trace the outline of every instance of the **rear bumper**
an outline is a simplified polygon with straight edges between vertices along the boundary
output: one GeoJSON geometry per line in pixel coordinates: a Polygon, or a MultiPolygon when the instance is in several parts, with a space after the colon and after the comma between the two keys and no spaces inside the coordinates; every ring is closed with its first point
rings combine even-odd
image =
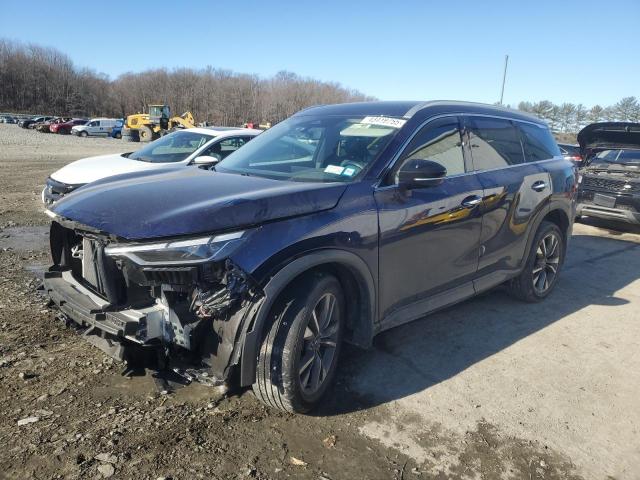
{"type": "Polygon", "coordinates": [[[69,271],[60,272],[51,271],[45,273],[44,286],[46,292],[50,298],[65,315],[80,326],[96,328],[115,337],[128,340],[140,344],[144,344],[149,328],[155,325],[161,325],[164,320],[165,307],[157,304],[141,309],[128,309],[116,311],[110,311],[108,302],[95,294],[78,282],[69,271]]]}

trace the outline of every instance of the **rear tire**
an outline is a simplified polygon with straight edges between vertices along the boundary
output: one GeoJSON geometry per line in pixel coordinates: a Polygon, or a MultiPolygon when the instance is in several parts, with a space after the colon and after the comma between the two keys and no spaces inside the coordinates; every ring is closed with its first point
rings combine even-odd
{"type": "Polygon", "coordinates": [[[277,303],[272,312],[274,320],[264,339],[259,353],[253,392],[258,399],[268,406],[291,413],[306,413],[316,407],[333,382],[337,367],[345,320],[345,307],[344,298],[340,284],[334,276],[321,273],[311,273],[295,284],[277,303]]]}
{"type": "Polygon", "coordinates": [[[555,286],[564,261],[565,249],[565,241],[564,236],[557,225],[551,222],[543,221],[537,231],[524,267],[520,275],[509,282],[508,287],[510,294],[521,300],[532,303],[541,301],[549,295],[555,286]]]}

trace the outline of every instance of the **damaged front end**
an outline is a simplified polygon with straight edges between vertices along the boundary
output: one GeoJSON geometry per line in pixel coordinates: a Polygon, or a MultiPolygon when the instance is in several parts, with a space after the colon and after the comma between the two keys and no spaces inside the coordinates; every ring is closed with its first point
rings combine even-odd
{"type": "Polygon", "coordinates": [[[53,264],[45,275],[44,288],[65,317],[99,335],[104,350],[121,360],[129,360],[132,352],[146,349],[160,354],[169,367],[182,370],[190,368],[196,378],[207,378],[209,383],[217,385],[228,382],[239,360],[246,328],[263,300],[263,293],[248,275],[231,260],[231,253],[243,243],[248,232],[148,243],[124,243],[106,234],[58,217],[52,222],[50,236],[53,264]]]}

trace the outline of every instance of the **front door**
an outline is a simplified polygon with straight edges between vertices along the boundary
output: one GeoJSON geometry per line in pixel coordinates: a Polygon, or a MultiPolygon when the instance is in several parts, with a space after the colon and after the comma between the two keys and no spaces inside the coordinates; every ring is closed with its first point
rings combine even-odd
{"type": "Polygon", "coordinates": [[[452,116],[433,120],[421,128],[401,154],[386,182],[376,190],[375,197],[379,212],[379,308],[384,328],[410,321],[429,311],[473,294],[472,279],[478,268],[479,244],[482,220],[479,212],[484,191],[465,158],[458,117],[452,116]],[[447,175],[442,184],[408,191],[397,185],[397,171],[409,159],[426,159],[441,163],[447,170],[447,175]]]}

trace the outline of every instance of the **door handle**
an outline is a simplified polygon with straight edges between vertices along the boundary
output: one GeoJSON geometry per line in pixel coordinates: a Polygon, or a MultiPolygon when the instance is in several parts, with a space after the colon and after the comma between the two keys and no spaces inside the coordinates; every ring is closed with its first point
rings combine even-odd
{"type": "Polygon", "coordinates": [[[547,186],[547,184],[543,181],[537,181],[533,183],[531,187],[534,191],[540,192],[544,190],[547,186]]]}
{"type": "Polygon", "coordinates": [[[472,208],[476,206],[482,202],[482,198],[476,195],[472,195],[467,197],[461,202],[461,205],[468,208],[472,208]]]}

